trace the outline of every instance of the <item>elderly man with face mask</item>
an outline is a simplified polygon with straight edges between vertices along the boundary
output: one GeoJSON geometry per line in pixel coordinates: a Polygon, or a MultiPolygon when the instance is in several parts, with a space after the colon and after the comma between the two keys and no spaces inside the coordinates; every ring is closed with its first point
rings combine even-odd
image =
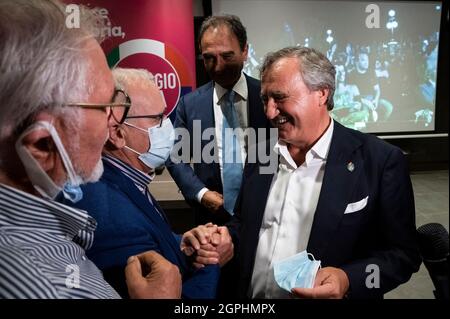
{"type": "MultiPolygon", "coordinates": [[[[69,202],[78,202],[83,196],[80,184],[97,181],[103,171],[101,152],[108,135],[108,127],[122,118],[129,103],[124,92],[116,89],[104,55],[95,37],[97,28],[106,22],[90,11],[81,6],[81,28],[66,28],[65,7],[56,1],[28,0],[1,0],[0,5],[0,238],[0,298],[119,298],[118,294],[104,279],[101,272],[85,255],[85,250],[92,245],[96,221],[85,211],[68,207],[53,200],[60,192],[69,202]]],[[[136,257],[131,254],[126,272],[129,294],[133,297],[180,297],[180,277],[178,268],[153,251],[136,257]],[[148,275],[141,270],[151,269],[148,275]]]]}
{"type": "MultiPolygon", "coordinates": [[[[215,296],[219,270],[219,265],[212,265],[196,270],[188,261],[180,249],[180,237],[173,234],[164,212],[150,193],[148,187],[153,177],[155,168],[164,164],[168,157],[174,143],[174,131],[170,120],[164,114],[166,104],[162,93],[158,88],[151,73],[146,70],[117,68],[112,71],[117,86],[126,90],[132,103],[128,113],[121,120],[117,119],[116,124],[110,127],[108,141],[103,150],[103,163],[106,170],[99,182],[83,186],[83,200],[71,205],[88,211],[98,222],[94,244],[87,254],[104,273],[106,279],[122,296],[127,297],[127,292],[123,270],[127,263],[128,256],[151,250],[157,251],[171,262],[179,267],[183,277],[182,298],[211,298],[215,296]]],[[[217,253],[207,254],[211,263],[218,263],[217,253]]],[[[69,204],[69,200],[63,199],[69,204]]]]}

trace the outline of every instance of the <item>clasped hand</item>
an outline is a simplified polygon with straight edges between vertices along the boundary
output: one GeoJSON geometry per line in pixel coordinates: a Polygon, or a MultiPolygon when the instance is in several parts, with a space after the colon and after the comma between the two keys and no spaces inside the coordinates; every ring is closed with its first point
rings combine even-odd
{"type": "Polygon", "coordinates": [[[218,226],[208,222],[207,224],[199,226],[190,230],[183,234],[180,247],[183,252],[188,256],[193,256],[194,260],[193,265],[198,269],[210,264],[218,264],[221,266],[225,265],[230,260],[231,260],[234,254],[234,246],[227,227],[223,226],[218,226]]]}

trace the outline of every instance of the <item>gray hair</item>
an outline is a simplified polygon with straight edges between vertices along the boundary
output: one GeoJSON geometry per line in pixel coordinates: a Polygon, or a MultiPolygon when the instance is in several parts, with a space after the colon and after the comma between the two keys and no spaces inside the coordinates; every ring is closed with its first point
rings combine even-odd
{"type": "Polygon", "coordinates": [[[243,52],[247,43],[247,36],[246,29],[243,25],[240,20],[236,15],[227,15],[211,16],[206,19],[202,24],[199,33],[199,47],[201,51],[201,40],[203,35],[209,28],[216,27],[224,25],[228,27],[233,34],[235,35],[238,40],[240,48],[243,52]]]}
{"type": "Polygon", "coordinates": [[[283,58],[287,58],[294,57],[298,59],[299,63],[299,71],[305,84],[309,90],[314,91],[324,89],[328,89],[329,93],[326,104],[328,110],[332,110],[334,106],[333,98],[335,89],[335,68],[325,55],[314,49],[305,47],[287,47],[275,52],[267,54],[261,67],[260,72],[260,77],[262,78],[275,62],[283,58]]]}
{"type": "Polygon", "coordinates": [[[68,113],[71,117],[80,112],[77,108],[61,107],[70,102],[81,102],[88,97],[92,88],[87,87],[86,80],[90,65],[83,52],[87,40],[93,38],[101,42],[99,30],[107,23],[106,19],[96,11],[88,9],[80,5],[80,28],[69,28],[66,23],[65,5],[55,0],[0,0],[0,141],[11,138],[12,134],[18,134],[40,112],[45,110],[54,114],[68,113]]]}
{"type": "MultiPolygon", "coordinates": [[[[157,86],[154,75],[146,69],[122,68],[113,68],[112,72],[116,86],[122,89],[127,93],[129,86],[138,83],[149,83],[157,86]]],[[[133,114],[133,108],[132,106],[129,112],[133,114]]]]}
{"type": "Polygon", "coordinates": [[[125,90],[126,91],[129,85],[134,82],[150,82],[156,85],[155,79],[152,73],[145,69],[123,68],[117,67],[112,70],[113,78],[114,76],[115,85],[125,90]]]}

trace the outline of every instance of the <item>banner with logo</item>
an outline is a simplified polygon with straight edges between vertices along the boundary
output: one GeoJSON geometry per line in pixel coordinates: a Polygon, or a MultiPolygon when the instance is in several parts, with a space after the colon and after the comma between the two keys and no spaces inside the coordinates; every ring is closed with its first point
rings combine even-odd
{"type": "Polygon", "coordinates": [[[166,113],[173,121],[175,116],[175,108],[178,101],[181,96],[195,89],[195,50],[193,8],[192,0],[132,0],[128,1],[118,0],[67,0],[66,3],[73,3],[84,4],[92,8],[98,8],[100,14],[109,17],[110,24],[101,32],[109,37],[102,45],[110,67],[118,66],[122,67],[143,68],[154,74],[159,88],[163,91],[167,106],[166,113]]]}

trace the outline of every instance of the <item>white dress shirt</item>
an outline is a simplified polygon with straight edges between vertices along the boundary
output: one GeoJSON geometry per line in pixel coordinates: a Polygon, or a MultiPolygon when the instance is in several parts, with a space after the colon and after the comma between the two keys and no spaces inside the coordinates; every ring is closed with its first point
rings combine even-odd
{"type": "MultiPolygon", "coordinates": [[[[223,171],[222,148],[223,109],[226,102],[224,97],[228,90],[222,87],[218,83],[214,83],[213,102],[215,125],[215,137],[217,145],[221,179],[223,182],[223,171]]],[[[247,82],[244,74],[241,72],[241,76],[237,83],[234,86],[232,90],[236,92],[234,102],[234,106],[238,116],[240,126],[244,131],[248,126],[248,91],[247,82]]],[[[244,166],[247,154],[246,147],[246,142],[244,134],[242,134],[239,130],[237,135],[241,150],[242,165],[244,166]]],[[[207,188],[202,188],[197,194],[197,199],[200,203],[203,196],[208,190],[207,188]]]]}
{"type": "Polygon", "coordinates": [[[322,185],[325,167],[333,132],[334,123],[332,119],[329,127],[322,136],[306,154],[304,163],[298,167],[288,151],[287,145],[280,141],[273,148],[280,154],[280,162],[278,171],[274,176],[272,181],[260,231],[251,284],[249,293],[252,298],[286,298],[290,296],[288,292],[279,287],[274,278],[273,263],[306,250],[322,185]]]}

